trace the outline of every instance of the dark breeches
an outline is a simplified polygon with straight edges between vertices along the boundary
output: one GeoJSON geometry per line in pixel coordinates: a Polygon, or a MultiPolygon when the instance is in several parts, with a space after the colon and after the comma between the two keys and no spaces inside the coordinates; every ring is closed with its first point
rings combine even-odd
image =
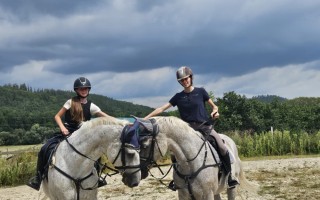
{"type": "MultiPolygon", "coordinates": [[[[209,135],[213,137],[217,145],[219,153],[218,151],[218,153],[223,156],[226,155],[228,150],[227,149],[223,141],[219,135],[212,127],[212,125],[208,125],[197,123],[189,123],[189,124],[194,130],[199,131],[203,134],[209,135]]],[[[210,138],[209,139],[210,141],[210,138]]]]}

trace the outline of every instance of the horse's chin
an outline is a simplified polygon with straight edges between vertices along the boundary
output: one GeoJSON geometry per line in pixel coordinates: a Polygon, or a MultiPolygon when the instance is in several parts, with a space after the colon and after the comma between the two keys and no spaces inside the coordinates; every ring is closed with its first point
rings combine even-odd
{"type": "Polygon", "coordinates": [[[136,187],[139,185],[141,179],[141,175],[136,174],[136,175],[125,176],[125,175],[123,176],[122,181],[125,185],[131,188],[136,187]]]}

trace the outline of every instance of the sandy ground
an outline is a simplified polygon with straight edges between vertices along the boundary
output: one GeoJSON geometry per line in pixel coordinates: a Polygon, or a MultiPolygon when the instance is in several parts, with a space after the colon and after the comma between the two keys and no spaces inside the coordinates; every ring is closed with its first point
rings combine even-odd
{"type": "MultiPolygon", "coordinates": [[[[243,162],[244,171],[247,178],[251,183],[260,186],[258,192],[252,192],[240,189],[238,191],[237,199],[247,199],[251,200],[262,199],[306,199],[310,200],[315,199],[320,199],[320,157],[316,157],[314,158],[300,158],[280,159],[270,160],[248,161],[243,162]]],[[[154,178],[150,176],[141,182],[139,186],[135,188],[128,188],[122,184],[120,175],[109,177],[107,177],[108,185],[99,189],[98,198],[100,200],[104,199],[117,200],[166,200],[177,199],[177,193],[168,189],[154,178]]],[[[0,200],[27,200],[46,199],[43,192],[36,191],[26,186],[18,186],[20,187],[4,188],[0,188],[0,200]]],[[[167,185],[172,177],[170,172],[168,176],[163,180],[167,185]]],[[[153,169],[152,172],[156,177],[161,177],[158,170],[153,169]]],[[[163,171],[166,172],[169,168],[162,167],[163,171]]],[[[226,200],[226,195],[222,193],[222,198],[226,200]]]]}

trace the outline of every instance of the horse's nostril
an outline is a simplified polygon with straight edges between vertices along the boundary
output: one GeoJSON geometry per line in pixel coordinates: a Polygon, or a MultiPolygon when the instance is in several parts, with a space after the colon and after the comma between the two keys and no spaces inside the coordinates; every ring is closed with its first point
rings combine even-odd
{"type": "Polygon", "coordinates": [[[135,184],[131,184],[131,187],[135,187],[139,185],[138,183],[133,183],[135,184]]]}

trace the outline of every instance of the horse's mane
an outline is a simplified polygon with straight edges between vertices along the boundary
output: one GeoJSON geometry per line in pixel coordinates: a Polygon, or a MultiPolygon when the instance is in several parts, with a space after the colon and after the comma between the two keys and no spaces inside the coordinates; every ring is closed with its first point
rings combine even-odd
{"type": "Polygon", "coordinates": [[[83,122],[81,126],[81,129],[89,129],[93,128],[97,126],[104,125],[117,125],[124,126],[130,123],[130,122],[126,120],[122,120],[109,116],[105,117],[100,117],[94,118],[88,121],[83,122]]]}
{"type": "Polygon", "coordinates": [[[167,129],[172,129],[172,127],[173,127],[183,133],[193,133],[201,137],[203,136],[199,133],[201,132],[196,131],[192,128],[190,126],[188,123],[179,118],[174,116],[170,116],[162,117],[158,116],[160,117],[154,117],[159,125],[163,125],[162,129],[160,129],[164,132],[166,132],[167,129]]]}

